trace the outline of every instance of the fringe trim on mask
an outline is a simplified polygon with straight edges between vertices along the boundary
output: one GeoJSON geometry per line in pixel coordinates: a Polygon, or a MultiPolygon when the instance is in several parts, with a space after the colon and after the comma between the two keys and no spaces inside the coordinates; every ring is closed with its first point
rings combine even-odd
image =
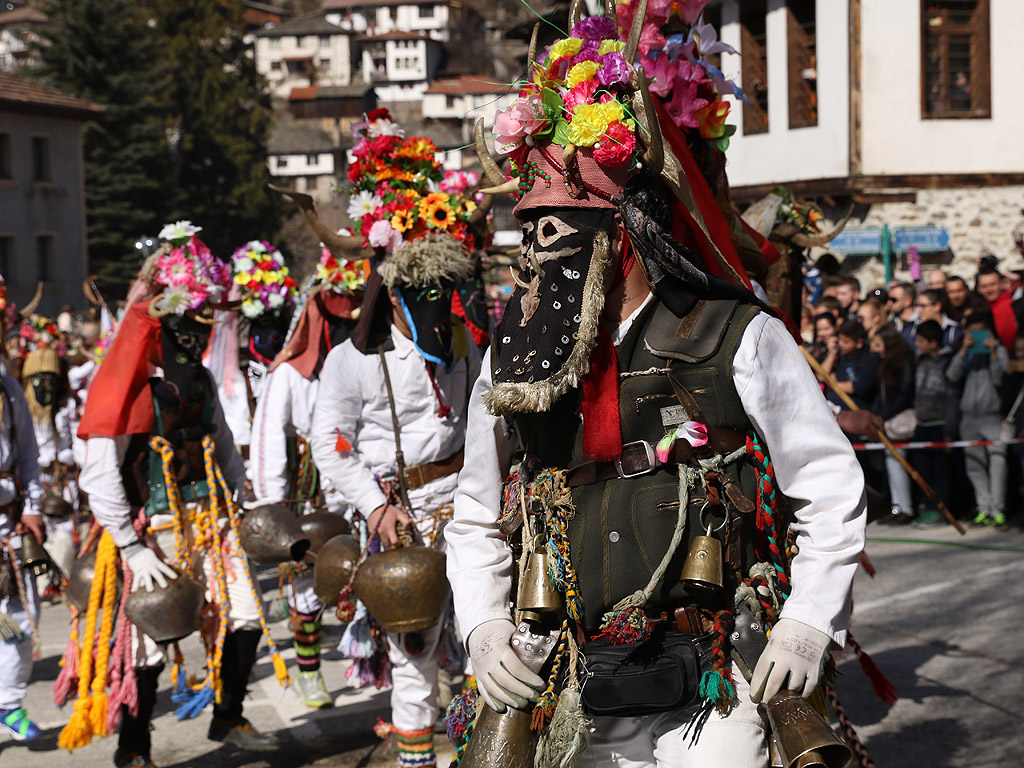
{"type": "Polygon", "coordinates": [[[598,232],[595,242],[595,248],[585,286],[581,307],[581,321],[576,341],[567,361],[559,370],[546,380],[532,383],[506,382],[495,384],[483,399],[489,413],[495,416],[501,416],[525,412],[545,412],[571,388],[576,387],[589,369],[589,359],[596,345],[598,331],[605,300],[604,283],[610,256],[609,238],[605,232],[598,232]]]}
{"type": "Polygon", "coordinates": [[[388,288],[407,286],[419,287],[439,284],[444,281],[456,281],[469,276],[473,273],[474,265],[463,245],[451,235],[439,233],[427,235],[405,243],[380,263],[378,271],[383,282],[388,288]]]}

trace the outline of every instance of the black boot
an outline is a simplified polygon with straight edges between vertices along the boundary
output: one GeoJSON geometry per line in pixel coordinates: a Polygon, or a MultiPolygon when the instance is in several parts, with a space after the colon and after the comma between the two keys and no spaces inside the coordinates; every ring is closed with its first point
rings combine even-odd
{"type": "Polygon", "coordinates": [[[258,733],[242,715],[248,680],[256,659],[256,651],[262,635],[262,630],[238,630],[227,634],[223,650],[221,671],[222,689],[221,703],[214,706],[213,718],[208,733],[208,738],[215,741],[222,742],[250,751],[269,751],[277,749],[279,745],[277,739],[272,736],[258,733]]]}
{"type": "Polygon", "coordinates": [[[156,701],[159,676],[165,667],[161,665],[156,667],[141,668],[136,670],[139,704],[136,716],[130,715],[127,707],[121,706],[121,721],[118,736],[118,746],[114,756],[115,768],[153,768],[150,755],[151,751],[151,720],[156,701]]]}

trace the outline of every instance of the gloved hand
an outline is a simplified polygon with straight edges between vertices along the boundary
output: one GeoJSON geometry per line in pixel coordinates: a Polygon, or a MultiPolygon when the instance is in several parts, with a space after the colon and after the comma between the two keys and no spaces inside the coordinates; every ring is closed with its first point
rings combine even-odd
{"type": "Polygon", "coordinates": [[[814,690],[821,678],[825,656],[831,640],[828,635],[801,622],[783,617],[776,624],[772,631],[766,648],[757,663],[750,682],[751,700],[755,703],[769,700],[783,687],[794,691],[807,698],[814,690]]]}
{"type": "Polygon", "coordinates": [[[133,575],[132,592],[136,591],[143,585],[149,593],[154,590],[154,583],[162,588],[167,586],[167,579],[176,579],[178,575],[176,571],[161,560],[153,550],[148,547],[143,546],[127,556],[127,561],[133,575]]]}
{"type": "Polygon", "coordinates": [[[473,630],[468,641],[468,650],[477,681],[478,690],[488,706],[500,713],[506,712],[506,706],[524,710],[529,702],[544,688],[545,682],[520,660],[510,645],[510,639],[515,631],[515,625],[507,619],[498,619],[485,622],[473,630]]]}

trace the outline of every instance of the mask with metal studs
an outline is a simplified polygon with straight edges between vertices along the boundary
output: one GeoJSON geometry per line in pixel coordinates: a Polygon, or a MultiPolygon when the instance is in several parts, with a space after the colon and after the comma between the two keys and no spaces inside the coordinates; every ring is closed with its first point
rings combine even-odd
{"type": "Polygon", "coordinates": [[[394,287],[401,309],[412,332],[412,340],[418,351],[425,360],[442,365],[446,370],[450,371],[454,362],[453,330],[451,320],[452,303],[455,286],[452,281],[444,281],[440,284],[417,287],[394,287]]]}

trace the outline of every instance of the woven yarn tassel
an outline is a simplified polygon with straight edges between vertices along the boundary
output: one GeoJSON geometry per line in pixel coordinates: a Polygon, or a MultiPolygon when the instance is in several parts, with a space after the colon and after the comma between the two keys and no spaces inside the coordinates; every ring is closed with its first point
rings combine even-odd
{"type": "Polygon", "coordinates": [[[579,691],[574,689],[567,689],[562,692],[547,731],[541,735],[535,755],[534,768],[574,768],[579,758],[589,745],[591,721],[583,714],[579,691]]]}

